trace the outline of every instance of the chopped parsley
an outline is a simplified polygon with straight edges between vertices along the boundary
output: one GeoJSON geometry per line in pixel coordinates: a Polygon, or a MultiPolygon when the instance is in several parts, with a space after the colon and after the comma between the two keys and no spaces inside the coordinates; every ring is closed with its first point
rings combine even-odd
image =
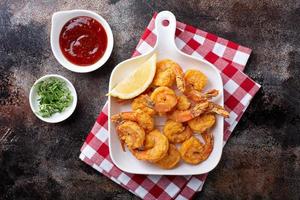
{"type": "Polygon", "coordinates": [[[34,87],[37,87],[37,93],[39,97],[38,99],[39,105],[39,109],[38,114],[43,117],[49,117],[55,113],[59,113],[63,112],[66,108],[70,106],[73,100],[73,96],[72,96],[70,91],[65,82],[57,78],[49,78],[49,79],[40,82],[34,87]]]}

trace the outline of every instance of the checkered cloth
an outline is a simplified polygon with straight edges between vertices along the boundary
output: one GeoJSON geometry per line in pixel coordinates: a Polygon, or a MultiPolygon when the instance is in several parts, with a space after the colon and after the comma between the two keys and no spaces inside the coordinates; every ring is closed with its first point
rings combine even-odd
{"type": "MultiPolygon", "coordinates": [[[[225,119],[224,128],[224,146],[228,139],[253,97],[259,89],[260,85],[256,83],[250,78],[242,72],[251,53],[251,49],[242,46],[235,43],[198,29],[177,21],[176,40],[177,47],[186,53],[207,60],[219,69],[223,80],[225,107],[230,113],[230,117],[225,119]]],[[[178,200],[191,199],[196,192],[201,190],[207,176],[207,174],[188,176],[169,176],[147,175],[138,175],[126,173],[117,168],[113,163],[109,155],[107,123],[108,125],[107,108],[107,103],[98,117],[94,126],[88,135],[81,149],[80,159],[115,182],[119,184],[134,194],[144,199],[159,199],[163,200],[174,199],[178,200]]],[[[155,44],[156,40],[156,36],[154,32],[154,26],[155,14],[145,31],[140,40],[133,55],[136,56],[148,52],[155,44]]]]}

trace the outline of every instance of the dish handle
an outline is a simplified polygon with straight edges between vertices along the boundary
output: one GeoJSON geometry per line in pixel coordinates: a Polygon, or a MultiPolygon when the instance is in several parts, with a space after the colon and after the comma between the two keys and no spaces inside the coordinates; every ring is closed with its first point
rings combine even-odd
{"type": "Polygon", "coordinates": [[[166,47],[171,49],[175,48],[173,47],[177,48],[175,42],[176,21],[176,19],[173,13],[169,11],[163,11],[157,14],[155,21],[155,29],[157,36],[157,40],[156,45],[158,49],[160,46],[164,46],[164,50],[166,47]]]}

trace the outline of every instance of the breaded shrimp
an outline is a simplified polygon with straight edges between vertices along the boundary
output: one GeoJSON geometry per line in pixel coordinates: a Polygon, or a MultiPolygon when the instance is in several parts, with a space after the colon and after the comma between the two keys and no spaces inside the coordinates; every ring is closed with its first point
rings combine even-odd
{"type": "Polygon", "coordinates": [[[163,132],[167,137],[170,143],[181,143],[188,139],[192,136],[192,130],[187,126],[185,127],[182,123],[173,121],[172,120],[168,120],[164,126],[163,128],[163,132]]]}
{"type": "Polygon", "coordinates": [[[173,61],[169,59],[159,61],[156,65],[156,72],[152,85],[157,87],[161,86],[172,87],[175,81],[179,90],[182,92],[185,90],[184,74],[183,71],[179,65],[173,61]]]}
{"type": "Polygon", "coordinates": [[[177,98],[175,92],[171,89],[167,87],[162,86],[155,89],[151,95],[151,99],[154,104],[154,108],[157,112],[161,113],[165,113],[170,111],[176,106],[177,102],[177,98]]]}
{"type": "Polygon", "coordinates": [[[140,160],[144,160],[152,162],[156,162],[163,158],[167,153],[169,148],[169,143],[167,137],[161,133],[157,130],[154,130],[152,131],[146,135],[145,146],[152,147],[145,150],[135,149],[131,149],[131,151],[136,158],[140,160]],[[152,145],[147,145],[147,143],[149,143],[152,145]]]}
{"type": "Polygon", "coordinates": [[[177,98],[177,102],[176,109],[178,110],[182,110],[180,111],[185,110],[186,110],[190,108],[191,104],[191,103],[188,98],[184,95],[180,95],[182,96],[178,96],[177,98]]]}
{"type": "Polygon", "coordinates": [[[128,148],[132,149],[136,149],[142,147],[144,144],[145,137],[145,133],[144,129],[139,126],[136,122],[130,121],[124,121],[124,122],[116,127],[116,130],[120,139],[123,150],[124,150],[124,143],[126,144],[128,148]]]}
{"type": "Polygon", "coordinates": [[[132,110],[134,111],[139,109],[147,113],[151,116],[154,116],[156,113],[154,109],[154,104],[151,99],[149,95],[145,94],[142,94],[134,99],[131,105],[132,110]]]}
{"type": "Polygon", "coordinates": [[[170,143],[169,148],[167,154],[160,160],[159,161],[154,164],[156,164],[160,167],[166,169],[171,169],[175,167],[179,162],[181,157],[180,154],[175,145],[171,144],[170,143]]]}
{"type": "Polygon", "coordinates": [[[189,139],[183,143],[179,150],[182,159],[187,163],[195,165],[200,163],[206,160],[209,156],[213,149],[213,138],[211,133],[207,133],[203,135],[203,138],[205,142],[205,144],[201,143],[197,138],[193,136],[189,139]]]}
{"type": "Polygon", "coordinates": [[[132,121],[136,122],[147,132],[149,132],[153,130],[154,128],[154,120],[149,114],[138,109],[138,110],[131,112],[122,112],[118,114],[112,116],[111,119],[114,123],[122,123],[122,121],[132,121]]]}
{"type": "Polygon", "coordinates": [[[202,91],[206,85],[208,80],[206,75],[199,71],[200,70],[190,69],[192,70],[188,70],[185,72],[184,79],[187,87],[188,87],[195,90],[202,91]]]}
{"type": "Polygon", "coordinates": [[[212,114],[203,114],[189,121],[188,122],[188,126],[194,131],[198,133],[203,133],[212,127],[215,123],[216,119],[214,115],[212,114]]]}

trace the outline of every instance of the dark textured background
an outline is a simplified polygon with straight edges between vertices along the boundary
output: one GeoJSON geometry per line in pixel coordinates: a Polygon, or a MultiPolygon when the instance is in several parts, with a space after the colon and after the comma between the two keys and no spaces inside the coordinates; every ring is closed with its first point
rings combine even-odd
{"type": "Polygon", "coordinates": [[[221,161],[215,170],[210,174],[202,192],[198,193],[195,199],[300,199],[300,105],[300,0],[260,1],[240,1],[236,0],[218,1],[149,1],[124,1],[112,0],[108,1],[86,0],[54,1],[46,0],[40,1],[2,0],[0,4],[0,165],[0,199],[138,199],[136,197],[91,168],[78,159],[80,148],[97,115],[104,103],[110,73],[115,65],[122,60],[129,58],[153,12],[167,9],[173,12],[179,20],[247,46],[254,49],[245,72],[263,86],[252,102],[225,148],[221,161]],[[115,44],[111,59],[100,69],[90,74],[77,74],[64,69],[55,59],[50,49],[49,36],[52,13],[56,11],[78,8],[94,10],[103,16],[111,25],[115,39],[115,44]],[[48,73],[56,73],[67,77],[75,86],[79,95],[78,107],[71,118],[61,124],[46,124],[36,118],[30,109],[28,101],[29,89],[36,79],[48,73]]]}

